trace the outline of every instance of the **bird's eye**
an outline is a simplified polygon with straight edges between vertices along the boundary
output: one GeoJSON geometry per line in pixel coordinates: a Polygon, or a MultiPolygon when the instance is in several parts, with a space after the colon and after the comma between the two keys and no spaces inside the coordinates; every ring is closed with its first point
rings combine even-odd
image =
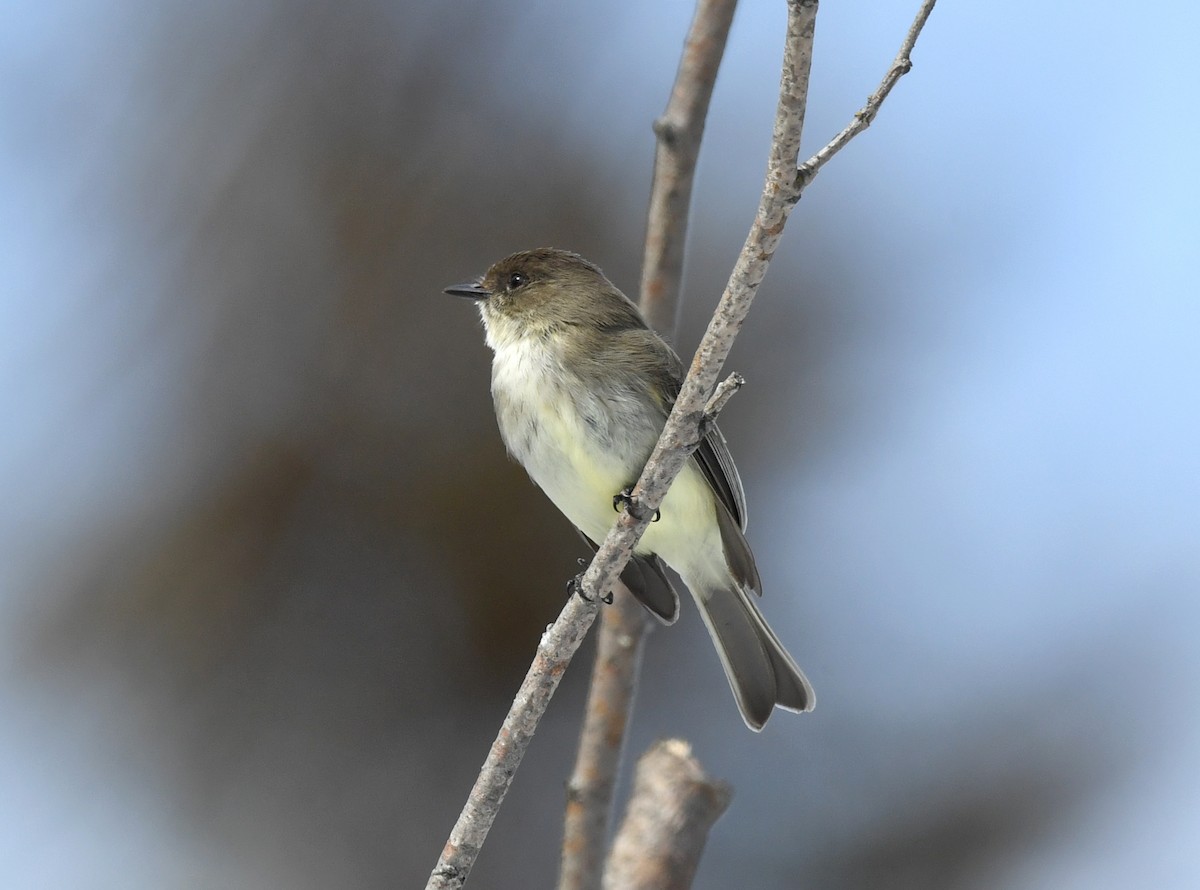
{"type": "Polygon", "coordinates": [[[528,278],[523,272],[514,272],[509,276],[508,283],[509,289],[516,289],[521,287],[528,282],[528,278]]]}

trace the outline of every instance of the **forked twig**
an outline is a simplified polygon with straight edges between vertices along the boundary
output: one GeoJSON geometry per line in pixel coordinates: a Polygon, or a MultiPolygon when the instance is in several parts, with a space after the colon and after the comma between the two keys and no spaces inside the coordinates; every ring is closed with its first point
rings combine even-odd
{"type": "Polygon", "coordinates": [[[876,91],[870,95],[864,106],[856,112],[851,122],[828,143],[798,168],[796,179],[797,190],[802,191],[829,160],[856,136],[870,126],[884,101],[901,78],[912,69],[911,53],[919,36],[935,6],[936,0],[924,0],[896,56],[876,91]]]}

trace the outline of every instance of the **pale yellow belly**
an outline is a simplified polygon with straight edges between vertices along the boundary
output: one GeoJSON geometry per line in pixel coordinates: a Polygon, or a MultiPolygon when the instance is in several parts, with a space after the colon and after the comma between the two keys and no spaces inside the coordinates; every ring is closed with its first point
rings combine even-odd
{"type": "MultiPolygon", "coordinates": [[[[587,439],[567,421],[558,418],[544,431],[558,444],[556,457],[530,461],[525,464],[533,479],[567,518],[595,542],[602,542],[619,516],[612,502],[614,496],[633,481],[641,468],[616,460],[610,455],[586,447],[587,439]]],[[[687,575],[689,568],[723,551],[715,516],[714,495],[699,469],[689,461],[670,488],[660,508],[658,520],[650,524],[634,551],[641,554],[656,553],[678,571],[687,575]]]]}
{"type": "MultiPolygon", "coordinates": [[[[603,541],[619,515],[613,506],[613,497],[636,480],[662,425],[638,407],[635,396],[598,398],[568,375],[546,343],[515,342],[504,345],[498,336],[489,341],[496,351],[492,380],[502,435],[510,452],[567,518],[597,544],[603,541]]],[[[635,551],[642,554],[653,552],[686,577],[702,564],[725,565],[715,513],[715,497],[697,466],[690,460],[670,489],[660,509],[660,520],[650,524],[635,551]]]]}

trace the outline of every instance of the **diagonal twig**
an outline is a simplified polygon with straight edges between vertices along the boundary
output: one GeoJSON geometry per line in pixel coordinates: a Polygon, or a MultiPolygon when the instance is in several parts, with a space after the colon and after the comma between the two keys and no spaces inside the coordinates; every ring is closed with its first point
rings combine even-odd
{"type": "Polygon", "coordinates": [[[570,661],[596,616],[598,604],[594,596],[590,601],[573,594],[568,600],[558,618],[543,635],[533,662],[519,690],[426,886],[427,890],[446,890],[464,885],[539,722],[570,661]]]}
{"type": "Polygon", "coordinates": [[[717,385],[704,410],[704,416],[712,422],[732,397],[745,383],[745,379],[739,372],[732,372],[727,378],[717,385]]]}
{"type": "Polygon", "coordinates": [[[618,585],[613,604],[603,610],[600,617],[595,657],[575,764],[567,785],[558,890],[597,890],[600,884],[617,778],[634,699],[644,644],[653,620],[623,585],[618,585]]]}
{"type": "Polygon", "coordinates": [[[828,143],[798,168],[796,178],[796,189],[801,192],[808,185],[826,163],[856,136],[870,126],[884,101],[901,78],[912,69],[911,53],[919,36],[935,5],[936,0],[924,0],[896,56],[876,91],[869,97],[865,105],[856,112],[851,122],[828,143]]]}
{"type": "MultiPolygon", "coordinates": [[[[788,21],[781,84],[765,186],[750,231],[659,440],[632,494],[641,509],[622,512],[580,579],[580,588],[593,602],[570,596],[558,619],[543,636],[537,654],[427,885],[427,890],[462,887],[467,878],[536,727],[567,664],[595,618],[597,594],[611,590],[671,484],[699,442],[698,433],[720,371],[780,241],[788,216],[811,177],[802,178],[797,162],[806,102],[817,0],[788,0],[788,21]]],[[[904,44],[911,48],[934,2],[926,0],[904,44]]]]}

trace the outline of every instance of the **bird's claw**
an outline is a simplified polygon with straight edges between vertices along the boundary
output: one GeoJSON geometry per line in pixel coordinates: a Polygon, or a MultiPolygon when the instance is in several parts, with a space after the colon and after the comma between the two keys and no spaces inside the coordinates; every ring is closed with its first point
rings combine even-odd
{"type": "MultiPolygon", "coordinates": [[[[628,510],[635,518],[639,519],[643,518],[638,500],[633,497],[632,488],[626,488],[614,495],[612,503],[615,511],[620,512],[623,508],[628,510]]],[[[656,509],[653,516],[650,520],[652,522],[658,522],[661,518],[661,510],[656,509]]]]}
{"type": "MultiPolygon", "coordinates": [[[[593,598],[587,595],[584,591],[582,581],[584,572],[581,572],[568,581],[566,585],[568,596],[574,595],[578,596],[586,602],[594,602],[593,598]]],[[[602,603],[610,606],[613,602],[613,593],[610,591],[599,598],[602,603]]],[[[585,560],[581,559],[579,561],[581,565],[587,564],[585,560]]]]}

